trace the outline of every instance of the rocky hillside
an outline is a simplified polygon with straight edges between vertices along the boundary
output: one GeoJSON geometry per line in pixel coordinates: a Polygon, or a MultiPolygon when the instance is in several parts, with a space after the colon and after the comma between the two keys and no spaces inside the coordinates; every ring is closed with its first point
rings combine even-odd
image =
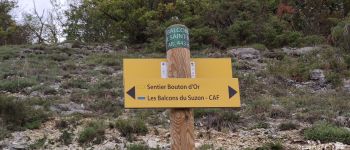
{"type": "MultiPolygon", "coordinates": [[[[168,110],[162,109],[123,109],[123,103],[122,58],[165,58],[165,53],[147,52],[142,49],[129,49],[111,44],[85,45],[77,43],[65,43],[57,46],[37,45],[5,46],[0,47],[0,149],[123,149],[133,150],[156,149],[170,149],[170,140],[168,110]]],[[[321,45],[312,47],[294,48],[267,49],[261,45],[252,45],[245,47],[238,47],[225,50],[204,50],[192,52],[192,57],[232,57],[234,77],[240,78],[241,97],[242,105],[241,109],[194,109],[195,124],[196,148],[201,150],[218,149],[274,150],[291,149],[350,149],[350,53],[327,45],[321,45]]]]}

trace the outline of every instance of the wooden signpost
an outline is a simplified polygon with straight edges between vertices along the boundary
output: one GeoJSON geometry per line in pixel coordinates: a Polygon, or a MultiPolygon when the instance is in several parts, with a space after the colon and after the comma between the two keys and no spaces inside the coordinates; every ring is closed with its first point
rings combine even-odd
{"type": "Polygon", "coordinates": [[[194,125],[193,108],[203,108],[240,107],[240,97],[238,79],[232,78],[232,67],[230,58],[202,59],[190,59],[189,32],[186,26],[178,24],[174,24],[166,29],[166,41],[167,59],[123,59],[124,71],[124,82],[125,108],[170,108],[170,118],[171,150],[191,150],[195,149],[194,138],[194,125]]]}
{"type": "MultiPolygon", "coordinates": [[[[168,73],[168,78],[190,78],[191,76],[190,60],[189,39],[189,33],[187,27],[180,25],[176,24],[171,26],[167,28],[166,33],[166,47],[167,51],[168,73]]],[[[194,120],[193,113],[192,109],[188,108],[181,109],[170,109],[170,123],[171,145],[173,150],[192,150],[195,148],[194,141],[194,120]]]]}

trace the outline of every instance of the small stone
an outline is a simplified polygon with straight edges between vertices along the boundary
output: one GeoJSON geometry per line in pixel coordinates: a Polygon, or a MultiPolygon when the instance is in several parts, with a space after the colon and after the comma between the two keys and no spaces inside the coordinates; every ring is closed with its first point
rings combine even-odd
{"type": "Polygon", "coordinates": [[[346,80],[344,78],[343,82],[343,86],[344,90],[348,92],[349,94],[350,92],[350,79],[346,80]]]}
{"type": "Polygon", "coordinates": [[[315,69],[313,70],[312,70],[310,74],[310,78],[313,80],[317,80],[321,81],[325,80],[325,78],[324,71],[320,69],[315,69]]]}

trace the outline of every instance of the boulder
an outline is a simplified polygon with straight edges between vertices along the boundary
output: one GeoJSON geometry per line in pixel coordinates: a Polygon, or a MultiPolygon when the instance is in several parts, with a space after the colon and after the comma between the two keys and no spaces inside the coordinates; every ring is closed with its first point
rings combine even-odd
{"type": "Polygon", "coordinates": [[[299,56],[304,55],[313,51],[320,49],[320,47],[316,46],[312,47],[308,47],[298,48],[288,48],[286,47],[282,48],[283,52],[287,53],[289,55],[299,56]]]}
{"type": "Polygon", "coordinates": [[[62,49],[66,49],[67,48],[68,49],[72,48],[73,44],[71,43],[61,43],[63,44],[59,44],[57,47],[62,49]]]}
{"type": "Polygon", "coordinates": [[[63,104],[59,104],[51,106],[50,105],[50,110],[56,112],[61,113],[63,115],[69,115],[74,113],[78,113],[83,114],[92,113],[89,111],[85,110],[85,108],[83,104],[79,104],[72,102],[68,102],[70,103],[63,104]]]}
{"type": "Polygon", "coordinates": [[[232,55],[234,57],[241,59],[248,59],[246,60],[259,59],[260,57],[260,52],[257,50],[253,48],[236,48],[238,49],[233,49],[228,51],[228,54],[232,55]]]}

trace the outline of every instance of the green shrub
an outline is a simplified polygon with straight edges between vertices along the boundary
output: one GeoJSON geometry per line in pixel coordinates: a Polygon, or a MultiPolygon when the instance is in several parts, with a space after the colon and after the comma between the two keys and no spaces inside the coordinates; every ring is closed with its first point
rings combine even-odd
{"type": "Polygon", "coordinates": [[[340,22],[334,27],[331,30],[331,34],[334,40],[336,46],[339,46],[349,50],[350,48],[350,31],[347,30],[349,30],[350,22],[350,17],[347,17],[340,22]]]}
{"type": "Polygon", "coordinates": [[[267,50],[267,48],[264,44],[256,43],[249,46],[251,47],[258,50],[263,51],[267,50]]]}
{"type": "Polygon", "coordinates": [[[132,134],[137,134],[144,135],[148,133],[148,130],[146,125],[143,120],[137,119],[127,119],[125,120],[117,120],[115,124],[116,128],[118,129],[122,136],[126,137],[130,140],[132,140],[132,134]]]}
{"type": "Polygon", "coordinates": [[[106,128],[103,122],[99,121],[89,122],[88,124],[79,134],[78,142],[81,144],[86,144],[91,142],[94,144],[100,144],[105,138],[105,130],[106,128]]]}
{"type": "Polygon", "coordinates": [[[300,41],[302,37],[302,33],[294,31],[286,31],[288,32],[284,32],[276,37],[272,42],[274,46],[275,47],[279,47],[288,46],[295,47],[299,46],[300,43],[298,42],[300,41]]]}
{"type": "Polygon", "coordinates": [[[84,91],[81,89],[73,89],[69,99],[74,102],[78,103],[82,103],[83,102],[86,97],[87,99],[88,94],[84,91]]]}
{"type": "Polygon", "coordinates": [[[9,137],[10,135],[10,131],[9,131],[4,127],[5,126],[1,124],[0,131],[0,141],[4,139],[5,138],[9,137]]]}
{"type": "Polygon", "coordinates": [[[0,46],[0,61],[7,60],[11,58],[17,57],[18,53],[18,52],[20,49],[19,47],[13,46],[0,46]]]}
{"type": "Polygon", "coordinates": [[[334,87],[338,87],[342,84],[342,80],[340,75],[338,74],[340,73],[328,72],[326,75],[326,80],[330,82],[334,87]]]}
{"type": "Polygon", "coordinates": [[[278,128],[280,128],[278,129],[282,131],[289,130],[293,130],[298,128],[298,125],[292,122],[287,122],[285,123],[281,123],[278,128]]]}
{"type": "Polygon", "coordinates": [[[308,35],[310,36],[306,36],[300,39],[301,46],[312,46],[322,44],[325,42],[325,38],[323,36],[315,35],[308,35]]]}
{"type": "Polygon", "coordinates": [[[195,120],[197,118],[199,118],[210,115],[217,113],[219,110],[217,109],[194,109],[193,112],[195,120]]]}
{"type": "Polygon", "coordinates": [[[149,147],[145,145],[139,144],[131,144],[127,146],[127,150],[149,150],[149,147]]]}
{"type": "Polygon", "coordinates": [[[270,127],[270,124],[266,122],[262,121],[260,121],[251,128],[253,129],[257,129],[261,128],[266,129],[270,127]]]}
{"type": "Polygon", "coordinates": [[[10,130],[18,130],[24,128],[32,129],[36,129],[40,127],[41,123],[42,123],[48,119],[49,115],[42,110],[38,109],[38,110],[33,109],[31,105],[29,105],[25,102],[17,100],[11,97],[3,96],[5,95],[0,95],[0,115],[5,123],[7,124],[7,128],[10,130]]]}
{"type": "Polygon", "coordinates": [[[59,92],[55,89],[50,87],[46,87],[48,88],[43,89],[44,94],[47,95],[54,95],[58,93],[59,92]]]}
{"type": "Polygon", "coordinates": [[[268,97],[262,97],[260,98],[255,100],[251,102],[248,106],[248,113],[250,114],[254,114],[254,115],[262,113],[269,113],[271,111],[272,105],[272,100],[268,97]]]}
{"type": "Polygon", "coordinates": [[[47,137],[45,137],[43,138],[38,140],[34,143],[29,146],[31,150],[32,149],[42,149],[44,146],[47,139],[47,137]]]}
{"type": "Polygon", "coordinates": [[[205,144],[201,146],[197,149],[200,150],[214,150],[214,146],[211,144],[205,144]]]}
{"type": "Polygon", "coordinates": [[[204,125],[208,127],[206,128],[214,128],[220,131],[225,128],[230,129],[232,129],[233,126],[232,125],[237,122],[240,118],[239,114],[237,112],[224,110],[216,109],[195,109],[194,112],[194,117],[197,119],[203,118],[204,125]]]}
{"type": "Polygon", "coordinates": [[[32,86],[36,84],[36,81],[29,79],[18,79],[16,80],[0,80],[0,91],[4,91],[13,92],[11,93],[19,92],[25,88],[28,87],[32,86]]]}
{"type": "Polygon", "coordinates": [[[237,45],[242,45],[249,44],[248,41],[254,41],[256,37],[256,35],[254,31],[254,22],[251,20],[244,20],[246,21],[241,20],[237,20],[230,26],[229,26],[226,34],[228,35],[227,38],[228,43],[230,43],[230,45],[236,44],[237,45]]]}
{"type": "Polygon", "coordinates": [[[74,133],[71,133],[66,130],[64,130],[59,138],[59,139],[64,145],[68,145],[72,143],[73,137],[72,138],[73,134],[74,133]]]}
{"type": "Polygon", "coordinates": [[[121,56],[116,54],[99,54],[97,55],[93,55],[89,56],[86,60],[86,63],[89,65],[97,65],[114,66],[118,66],[116,67],[121,68],[121,56]]]}
{"type": "Polygon", "coordinates": [[[122,110],[121,106],[117,104],[117,101],[113,100],[101,99],[96,101],[92,104],[89,107],[93,110],[97,112],[106,113],[111,113],[115,116],[119,115],[121,114],[121,110],[122,110]]]}
{"type": "Polygon", "coordinates": [[[63,61],[70,59],[69,58],[69,56],[67,54],[63,53],[58,53],[60,54],[52,54],[48,57],[51,57],[49,58],[56,61],[60,61],[58,62],[63,61]]]}
{"type": "Polygon", "coordinates": [[[277,143],[271,142],[267,143],[266,143],[262,146],[255,149],[258,150],[284,150],[284,148],[282,144],[278,142],[277,143]]]}
{"type": "Polygon", "coordinates": [[[344,128],[338,127],[332,124],[324,122],[319,122],[304,131],[304,136],[306,139],[313,140],[319,140],[322,142],[341,142],[346,144],[350,144],[350,131],[344,128]]]}
{"type": "Polygon", "coordinates": [[[88,87],[88,85],[86,81],[82,79],[72,79],[68,81],[64,83],[63,83],[62,87],[66,89],[70,88],[74,88],[87,89],[88,87]]]}

